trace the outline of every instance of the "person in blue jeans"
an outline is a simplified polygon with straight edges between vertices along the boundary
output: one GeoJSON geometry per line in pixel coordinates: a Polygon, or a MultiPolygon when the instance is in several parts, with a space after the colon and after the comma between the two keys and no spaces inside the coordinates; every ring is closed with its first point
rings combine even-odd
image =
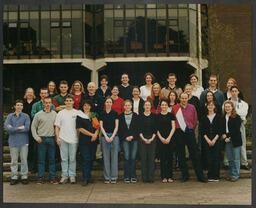
{"type": "Polygon", "coordinates": [[[132,101],[130,100],[125,100],[124,105],[124,113],[123,113],[119,115],[119,125],[118,134],[121,142],[122,142],[124,154],[124,182],[127,183],[135,183],[137,182],[136,173],[136,159],[138,144],[138,116],[136,113],[132,112],[132,101]]]}
{"type": "Polygon", "coordinates": [[[101,113],[100,119],[100,123],[102,134],[101,140],[103,156],[104,166],[104,176],[105,182],[106,184],[111,183],[115,184],[116,182],[117,184],[118,172],[118,154],[119,142],[119,138],[117,135],[119,122],[118,117],[118,113],[115,111],[111,109],[113,102],[112,98],[108,96],[105,100],[105,105],[106,109],[101,113]]]}
{"type": "Polygon", "coordinates": [[[56,167],[55,160],[56,144],[55,139],[54,124],[57,114],[55,111],[51,110],[52,101],[52,97],[47,97],[43,99],[43,101],[44,109],[35,114],[31,127],[32,134],[34,138],[37,142],[38,150],[38,179],[37,184],[43,184],[45,179],[44,174],[45,171],[46,153],[48,153],[49,167],[50,182],[53,184],[58,184],[58,182],[56,178],[56,167]]]}
{"type": "Polygon", "coordinates": [[[222,137],[225,142],[225,150],[229,164],[230,170],[229,175],[231,176],[227,177],[227,180],[233,182],[237,181],[240,175],[240,154],[242,143],[242,141],[240,129],[241,123],[242,121],[240,117],[237,113],[232,101],[229,100],[224,102],[224,116],[222,122],[222,137]]]}
{"type": "Polygon", "coordinates": [[[84,114],[85,117],[78,115],[76,119],[76,128],[78,132],[79,136],[79,147],[80,153],[82,157],[82,173],[83,181],[82,186],[87,186],[91,178],[91,173],[93,158],[95,154],[95,150],[97,146],[97,142],[96,141],[98,137],[99,131],[99,125],[94,127],[92,118],[93,119],[97,121],[98,121],[95,113],[90,110],[92,110],[94,105],[92,101],[90,100],[85,100],[82,107],[84,114]]]}
{"type": "Polygon", "coordinates": [[[28,114],[22,112],[23,106],[23,101],[21,100],[16,100],[15,102],[14,109],[15,107],[15,112],[8,115],[5,121],[4,125],[5,129],[9,134],[8,142],[10,147],[11,161],[11,178],[10,185],[14,185],[18,183],[18,158],[20,154],[21,166],[21,180],[22,184],[28,184],[28,167],[27,160],[28,150],[29,136],[28,132],[30,127],[30,119],[28,114]]]}

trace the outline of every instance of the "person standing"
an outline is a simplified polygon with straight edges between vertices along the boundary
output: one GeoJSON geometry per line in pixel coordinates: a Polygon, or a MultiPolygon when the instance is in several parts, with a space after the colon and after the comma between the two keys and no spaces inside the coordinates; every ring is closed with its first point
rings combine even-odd
{"type": "Polygon", "coordinates": [[[220,165],[221,143],[221,139],[219,138],[221,135],[221,116],[215,112],[217,111],[216,105],[214,101],[211,101],[206,104],[206,107],[208,111],[207,115],[204,115],[201,120],[203,140],[204,149],[205,149],[208,167],[208,181],[211,182],[219,181],[220,177],[220,165]]]}
{"type": "Polygon", "coordinates": [[[197,75],[193,74],[192,73],[189,77],[190,79],[190,83],[192,87],[192,95],[198,97],[196,98],[200,99],[200,96],[203,91],[204,91],[203,87],[197,84],[198,83],[198,79],[197,75]]]}
{"type": "Polygon", "coordinates": [[[182,93],[182,89],[177,87],[176,84],[177,78],[175,74],[173,73],[169,73],[167,78],[168,86],[163,88],[161,91],[161,94],[165,97],[167,97],[169,95],[170,91],[174,91],[173,90],[177,93],[178,97],[180,97],[178,96],[182,93]]]}
{"type": "Polygon", "coordinates": [[[241,169],[249,170],[250,169],[248,165],[247,157],[246,144],[246,129],[245,131],[246,118],[248,111],[248,105],[246,102],[239,98],[240,91],[237,86],[232,86],[230,90],[231,90],[231,97],[229,98],[233,103],[237,113],[240,117],[242,121],[240,129],[241,132],[242,142],[243,143],[241,147],[241,169]]]}
{"type": "Polygon", "coordinates": [[[186,84],[184,88],[184,92],[188,94],[189,96],[189,98],[188,103],[194,105],[194,106],[196,109],[198,118],[200,119],[201,118],[200,111],[200,104],[199,100],[196,96],[192,95],[192,86],[190,84],[186,84]]]}
{"type": "Polygon", "coordinates": [[[174,91],[170,91],[169,96],[168,94],[167,100],[169,101],[168,105],[169,107],[168,108],[168,112],[171,112],[172,110],[172,106],[176,105],[178,102],[179,102],[177,93],[174,91]]]}
{"type": "Polygon", "coordinates": [[[55,129],[56,141],[60,149],[61,160],[61,164],[62,172],[61,177],[60,184],[64,184],[68,182],[68,177],[70,180],[71,184],[75,184],[76,182],[76,153],[78,145],[78,139],[76,127],[76,118],[78,114],[79,116],[79,111],[73,108],[74,103],[73,96],[67,95],[65,98],[65,109],[61,110],[57,115],[55,122],[55,129]]]}
{"type": "MultiPolygon", "coordinates": [[[[232,77],[228,79],[226,86],[226,92],[224,94],[224,100],[229,100],[231,97],[231,87],[234,86],[238,86],[237,83],[237,81],[233,78],[232,77]]],[[[244,100],[242,92],[239,92],[238,97],[242,100],[244,100]]]]}
{"type": "Polygon", "coordinates": [[[104,179],[106,184],[111,183],[115,184],[116,182],[117,184],[118,174],[118,154],[119,142],[119,138],[117,135],[119,123],[118,117],[118,113],[112,109],[113,101],[111,97],[107,97],[105,100],[105,105],[106,109],[101,113],[100,119],[100,123],[102,134],[101,140],[102,148],[104,163],[104,179]]]}
{"type": "Polygon", "coordinates": [[[63,80],[59,82],[61,83],[59,85],[60,93],[60,94],[55,96],[54,99],[56,102],[54,103],[56,112],[58,112],[64,109],[65,109],[66,105],[65,107],[65,98],[68,96],[74,96],[68,93],[68,82],[64,80],[63,80]]]}
{"type": "Polygon", "coordinates": [[[138,130],[137,132],[138,125],[138,116],[136,113],[132,112],[132,101],[131,101],[127,99],[124,103],[124,109],[125,109],[124,113],[123,113],[119,115],[119,125],[118,134],[121,142],[123,146],[124,156],[124,182],[127,183],[135,183],[137,182],[136,171],[136,159],[138,144],[138,130]]]}
{"type": "Polygon", "coordinates": [[[37,184],[43,184],[45,179],[44,175],[45,169],[46,152],[47,154],[48,152],[50,182],[53,184],[58,184],[56,177],[55,153],[56,149],[55,138],[54,128],[54,124],[56,117],[57,113],[51,109],[52,102],[52,98],[51,97],[47,97],[43,99],[44,109],[38,112],[35,116],[32,123],[31,128],[32,134],[37,143],[38,148],[38,179],[37,184]]]}
{"type": "Polygon", "coordinates": [[[18,158],[20,154],[21,166],[21,180],[22,184],[28,184],[28,168],[27,161],[29,138],[28,132],[30,128],[30,119],[28,114],[22,112],[23,106],[23,101],[21,100],[16,100],[14,106],[15,112],[8,115],[5,121],[4,125],[5,129],[9,134],[8,143],[9,143],[11,158],[11,178],[10,185],[14,185],[18,183],[18,158]]]}
{"type": "Polygon", "coordinates": [[[139,120],[138,125],[140,140],[140,151],[141,167],[141,171],[142,179],[144,183],[153,183],[154,181],[155,163],[155,159],[156,139],[155,141],[156,133],[156,115],[151,112],[151,102],[145,100],[144,105],[144,113],[139,116],[139,120]]]}
{"type": "Polygon", "coordinates": [[[152,83],[155,79],[154,75],[151,73],[149,72],[144,75],[145,82],[146,84],[140,87],[140,96],[144,101],[148,99],[146,98],[151,95],[152,83]]]}
{"type": "Polygon", "coordinates": [[[112,91],[111,90],[112,94],[111,97],[113,101],[112,108],[112,109],[118,113],[118,115],[119,115],[124,112],[124,100],[120,97],[119,96],[119,90],[117,86],[113,86],[112,91]]]}
{"type": "Polygon", "coordinates": [[[96,94],[97,94],[103,98],[103,101],[107,96],[111,96],[111,89],[108,85],[108,76],[106,75],[101,75],[100,80],[100,87],[96,90],[96,94]]]}
{"type": "Polygon", "coordinates": [[[144,101],[140,96],[139,98],[140,92],[140,90],[138,86],[134,86],[133,88],[132,95],[133,95],[132,102],[132,111],[136,113],[138,115],[142,114],[144,111],[143,107],[144,101]]]}
{"type": "MultiPolygon", "coordinates": [[[[32,173],[36,173],[37,171],[37,152],[36,143],[34,139],[33,138],[31,131],[29,131],[29,137],[28,156],[28,165],[29,169],[32,173]]],[[[23,102],[23,113],[29,114],[30,120],[32,123],[32,118],[31,113],[33,104],[36,103],[36,97],[33,88],[27,88],[25,91],[25,93],[23,102]]]]}
{"type": "Polygon", "coordinates": [[[155,114],[159,114],[161,112],[161,108],[160,103],[161,99],[166,98],[162,96],[161,88],[159,84],[158,83],[154,83],[152,87],[151,93],[150,97],[149,95],[147,99],[151,104],[151,112],[155,114]]]}
{"type": "Polygon", "coordinates": [[[122,98],[123,100],[130,99],[131,101],[132,97],[132,88],[133,88],[129,83],[129,78],[128,74],[124,73],[121,76],[121,80],[122,84],[118,86],[119,90],[119,94],[120,98],[122,98]]]}
{"type": "Polygon", "coordinates": [[[201,163],[199,158],[199,154],[196,145],[196,141],[194,132],[197,122],[197,115],[196,110],[194,106],[190,104],[188,104],[188,94],[184,93],[181,93],[180,98],[180,104],[173,106],[172,111],[176,117],[176,132],[179,163],[179,166],[182,173],[183,181],[184,182],[188,181],[189,179],[189,174],[188,169],[186,164],[185,153],[185,145],[187,145],[190,157],[192,159],[193,167],[195,171],[197,178],[200,182],[207,182],[203,174],[201,163]]]}
{"type": "Polygon", "coordinates": [[[161,175],[162,182],[165,183],[169,182],[170,183],[174,182],[172,178],[173,178],[173,169],[172,165],[173,159],[174,141],[175,123],[175,116],[171,113],[168,112],[168,100],[161,100],[160,104],[162,109],[160,114],[158,114],[156,118],[157,130],[157,135],[160,141],[159,146],[160,165],[161,175]]]}
{"type": "Polygon", "coordinates": [[[75,81],[74,81],[72,85],[70,90],[70,94],[72,94],[74,98],[74,107],[77,111],[78,110],[81,108],[83,100],[86,98],[84,98],[85,96],[85,92],[84,87],[81,81],[77,80],[75,81]]]}
{"type": "Polygon", "coordinates": [[[224,102],[224,116],[222,119],[221,128],[222,126],[222,138],[225,142],[225,150],[229,164],[230,171],[229,172],[229,177],[226,179],[232,182],[236,182],[238,179],[240,175],[240,154],[242,143],[241,133],[240,129],[242,121],[240,117],[236,112],[235,108],[232,101],[228,100],[224,102]]]}
{"type": "Polygon", "coordinates": [[[56,85],[54,81],[49,81],[47,87],[49,94],[50,97],[53,98],[58,94],[56,87],[56,85]]]}
{"type": "Polygon", "coordinates": [[[99,131],[100,126],[95,113],[91,110],[94,106],[91,100],[85,100],[85,101],[82,107],[84,115],[84,117],[78,115],[76,119],[76,128],[78,132],[79,138],[79,150],[82,157],[82,167],[83,181],[82,185],[87,186],[91,178],[91,174],[92,164],[95,154],[95,152],[97,145],[96,141],[98,137],[99,131]],[[94,126],[94,122],[97,122],[98,125],[94,126]]]}

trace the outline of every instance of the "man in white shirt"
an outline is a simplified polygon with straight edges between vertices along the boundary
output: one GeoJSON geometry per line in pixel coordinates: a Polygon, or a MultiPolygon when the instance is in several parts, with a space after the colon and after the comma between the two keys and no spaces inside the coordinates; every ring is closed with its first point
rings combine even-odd
{"type": "Polygon", "coordinates": [[[66,106],[64,110],[60,111],[57,115],[55,123],[55,127],[56,141],[60,149],[61,157],[62,176],[61,177],[60,184],[64,184],[68,182],[68,178],[70,178],[71,185],[76,183],[76,153],[78,145],[78,138],[76,128],[76,119],[77,115],[81,112],[73,108],[74,102],[73,97],[69,95],[67,95],[65,99],[65,104],[66,106]]]}
{"type": "Polygon", "coordinates": [[[240,91],[239,90],[237,86],[232,86],[231,89],[231,97],[228,99],[232,101],[235,107],[237,114],[241,117],[242,121],[240,129],[242,138],[242,144],[243,142],[241,149],[241,168],[247,170],[249,170],[250,169],[248,165],[246,150],[246,130],[245,132],[246,117],[248,113],[248,105],[245,101],[241,100],[238,96],[240,91]]]}

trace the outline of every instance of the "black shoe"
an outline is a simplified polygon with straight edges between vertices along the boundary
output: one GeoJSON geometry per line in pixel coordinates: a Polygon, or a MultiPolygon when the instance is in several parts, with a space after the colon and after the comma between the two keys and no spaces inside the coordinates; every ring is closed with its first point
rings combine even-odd
{"type": "Polygon", "coordinates": [[[203,178],[198,178],[198,182],[199,181],[203,183],[207,183],[208,181],[206,178],[202,177],[203,178]]]}
{"type": "Polygon", "coordinates": [[[241,167],[239,168],[246,170],[250,170],[250,167],[247,165],[241,165],[241,167]]]}
{"type": "Polygon", "coordinates": [[[28,179],[23,179],[22,178],[21,183],[25,185],[29,183],[28,179]]]}
{"type": "Polygon", "coordinates": [[[18,180],[16,179],[11,179],[10,184],[10,185],[14,185],[18,184],[18,180]]]}
{"type": "Polygon", "coordinates": [[[85,180],[82,182],[82,186],[87,186],[89,182],[87,181],[89,180],[85,180]]]}

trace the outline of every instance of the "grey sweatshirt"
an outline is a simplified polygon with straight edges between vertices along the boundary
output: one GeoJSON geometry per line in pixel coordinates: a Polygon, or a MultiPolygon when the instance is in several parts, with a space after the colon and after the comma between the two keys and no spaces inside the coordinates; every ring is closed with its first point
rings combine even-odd
{"type": "Polygon", "coordinates": [[[54,127],[55,117],[56,119],[57,114],[55,111],[51,110],[50,112],[46,112],[42,110],[37,113],[36,114],[33,120],[31,127],[32,134],[35,140],[37,141],[39,137],[46,137],[55,136],[54,127]]]}

